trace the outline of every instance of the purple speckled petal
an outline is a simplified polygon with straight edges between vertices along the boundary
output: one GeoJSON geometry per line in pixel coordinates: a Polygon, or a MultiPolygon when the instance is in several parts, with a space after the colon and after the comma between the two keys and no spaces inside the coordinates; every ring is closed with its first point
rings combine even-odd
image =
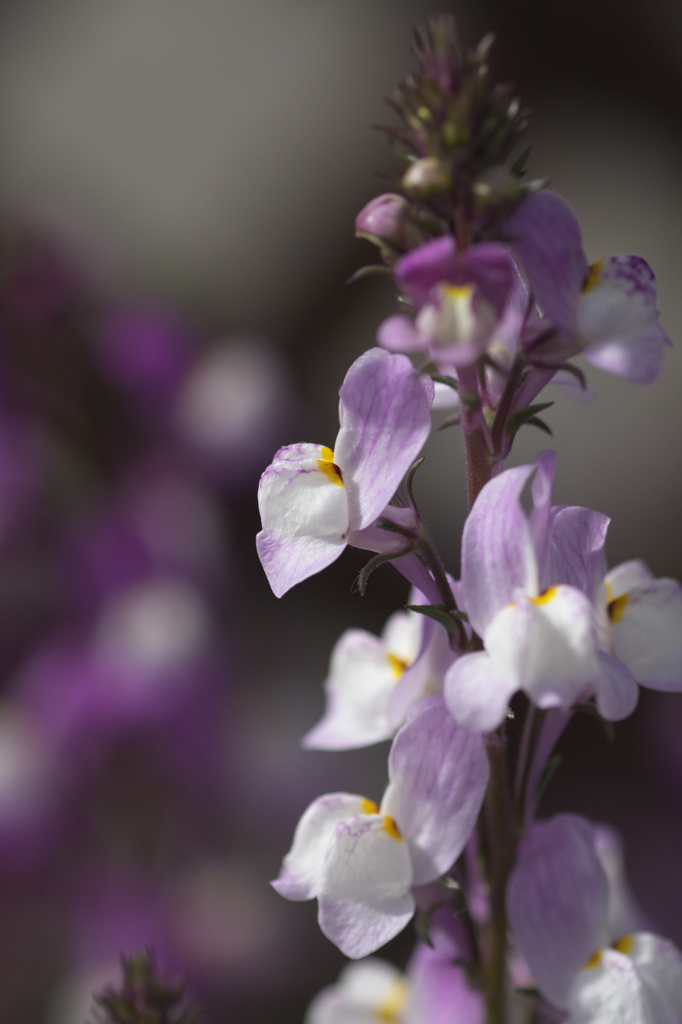
{"type": "Polygon", "coordinates": [[[661,368],[664,348],[672,343],[658,323],[655,276],[645,260],[633,255],[616,255],[594,264],[579,300],[576,316],[576,331],[585,346],[585,356],[593,365],[637,383],[648,383],[655,379],[661,368]]]}
{"type": "Polygon", "coordinates": [[[402,315],[393,315],[382,322],[377,331],[377,342],[383,348],[394,353],[406,353],[419,351],[426,348],[426,341],[419,333],[415,327],[414,322],[402,315]]]}
{"type": "Polygon", "coordinates": [[[595,849],[594,833],[589,823],[576,815],[561,814],[546,822],[536,824],[529,835],[521,844],[516,865],[510,877],[507,893],[507,903],[510,925],[516,942],[540,991],[558,1008],[566,1009],[572,980],[594,952],[607,942],[608,882],[595,849]]]}
{"type": "Polygon", "coordinates": [[[537,594],[539,582],[536,552],[532,529],[520,503],[520,495],[536,466],[526,465],[505,471],[488,483],[481,491],[465,524],[462,541],[461,580],[458,589],[458,602],[467,613],[473,629],[481,636],[497,613],[511,601],[514,590],[519,588],[532,595],[537,594]]]}
{"type": "Polygon", "coordinates": [[[429,396],[408,358],[402,355],[392,355],[377,347],[363,354],[350,368],[340,390],[339,414],[341,427],[334,450],[334,460],[341,470],[348,497],[350,526],[352,530],[360,530],[368,526],[377,518],[393,496],[404,475],[418,456],[430,432],[431,424],[429,396]]]}
{"type": "Polygon", "coordinates": [[[416,885],[427,884],[448,870],[464,848],[474,827],[484,796],[489,773],[488,762],[482,737],[459,727],[447,713],[441,696],[433,696],[422,701],[411,710],[407,722],[396,734],[389,757],[389,784],[382,802],[382,812],[394,818],[410,851],[416,885]]]}
{"type": "Polygon", "coordinates": [[[368,814],[361,817],[352,818],[338,825],[327,851],[319,892],[319,923],[322,931],[347,957],[358,958],[374,952],[402,930],[414,914],[415,904],[411,893],[412,871],[407,845],[383,815],[368,814]]]}
{"type": "Polygon", "coordinates": [[[394,270],[398,284],[401,290],[414,304],[418,311],[428,301],[433,288],[440,283],[451,280],[455,268],[456,246],[455,239],[450,236],[441,236],[418,247],[397,261],[394,270]]]}
{"type": "Polygon", "coordinates": [[[582,287],[588,273],[588,264],[583,250],[580,227],[571,207],[555,193],[543,190],[528,195],[518,206],[506,224],[505,231],[513,249],[520,259],[535,298],[545,314],[556,327],[570,334],[574,333],[576,309],[582,287]]]}

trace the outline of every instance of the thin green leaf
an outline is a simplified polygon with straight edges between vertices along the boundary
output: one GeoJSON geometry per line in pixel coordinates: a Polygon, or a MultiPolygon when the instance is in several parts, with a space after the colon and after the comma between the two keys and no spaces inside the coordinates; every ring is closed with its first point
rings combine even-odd
{"type": "Polygon", "coordinates": [[[464,621],[468,621],[466,614],[454,610],[450,612],[446,610],[445,605],[439,604],[437,605],[406,605],[407,609],[417,612],[436,621],[444,627],[451,637],[459,630],[458,622],[464,621]]]}
{"type": "Polygon", "coordinates": [[[434,374],[432,377],[433,381],[439,383],[443,384],[453,389],[454,391],[459,392],[459,384],[457,380],[449,376],[445,376],[434,374]]]}
{"type": "Polygon", "coordinates": [[[346,284],[352,284],[367,277],[391,275],[392,271],[386,265],[366,265],[359,268],[347,279],[346,284]]]}
{"type": "Polygon", "coordinates": [[[536,791],[535,800],[537,806],[541,799],[557,772],[563,761],[563,755],[559,753],[552,756],[547,762],[544,768],[536,791]]]}
{"type": "Polygon", "coordinates": [[[527,425],[532,425],[546,433],[550,436],[553,436],[553,433],[551,429],[543,420],[538,417],[533,417],[529,418],[526,422],[527,425]]]}
{"type": "Polygon", "coordinates": [[[508,436],[513,437],[524,424],[535,419],[537,414],[552,406],[555,402],[548,402],[544,403],[537,403],[517,412],[510,416],[505,428],[508,436]]]}
{"type": "Polygon", "coordinates": [[[369,578],[374,571],[381,566],[398,558],[407,553],[412,548],[408,548],[394,553],[376,555],[365,565],[358,575],[354,584],[354,589],[358,590],[363,597],[367,588],[369,578]]]}

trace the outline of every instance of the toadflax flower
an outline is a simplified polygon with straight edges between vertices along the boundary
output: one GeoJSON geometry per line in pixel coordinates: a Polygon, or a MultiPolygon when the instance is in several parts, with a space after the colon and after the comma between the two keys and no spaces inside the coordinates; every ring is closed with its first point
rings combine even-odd
{"type": "Polygon", "coordinates": [[[569,205],[557,195],[549,191],[538,191],[525,197],[506,224],[505,232],[522,265],[534,296],[546,316],[557,329],[569,338],[593,365],[637,383],[650,383],[660,372],[664,347],[672,343],[658,321],[655,278],[646,261],[634,255],[612,255],[589,266],[583,249],[579,224],[569,205]]]}
{"type": "Polygon", "coordinates": [[[416,321],[400,315],[390,317],[381,324],[378,334],[379,343],[390,351],[427,351],[436,365],[460,368],[470,366],[490,348],[502,351],[515,343],[522,326],[527,306],[527,290],[507,249],[496,243],[477,243],[458,254],[455,240],[449,235],[425,243],[398,260],[394,268],[397,282],[401,290],[413,303],[417,312],[416,321]]]}
{"type": "Polygon", "coordinates": [[[488,483],[481,491],[466,522],[462,540],[462,578],[457,588],[458,606],[467,613],[472,627],[482,640],[485,650],[463,655],[449,668],[445,682],[446,702],[455,719],[467,727],[489,732],[503,722],[511,696],[521,688],[539,708],[569,707],[585,696],[595,694],[598,709],[606,719],[617,720],[631,713],[638,698],[637,684],[628,668],[600,647],[592,596],[583,578],[578,586],[578,566],[583,573],[597,571],[590,561],[596,544],[596,567],[608,519],[590,510],[552,508],[550,503],[556,456],[551,451],[540,454],[537,464],[509,469],[488,483]],[[533,473],[531,514],[527,516],[521,504],[521,494],[533,473]]]}
{"type": "MultiPolygon", "coordinates": [[[[442,691],[444,673],[455,658],[446,630],[439,624],[413,611],[399,611],[390,616],[380,638],[364,630],[351,629],[344,632],[332,651],[329,674],[325,682],[326,710],[320,722],[303,737],[303,746],[314,749],[352,749],[391,738],[403,723],[409,708],[424,696],[442,691]]],[[[413,592],[410,604],[423,600],[423,596],[413,592]]]]}
{"type": "Polygon", "coordinates": [[[280,875],[272,884],[280,894],[291,900],[318,899],[320,928],[348,957],[359,958],[375,951],[401,931],[416,911],[412,888],[432,882],[448,870],[464,848],[475,825],[490,774],[482,737],[457,726],[444,709],[442,697],[433,695],[416,705],[395,737],[389,757],[389,784],[380,807],[359,795],[336,793],[317,798],[306,810],[297,827],[292,847],[284,860],[280,875]]]}
{"type": "Polygon", "coordinates": [[[515,942],[526,961],[538,989],[553,1006],[568,1013],[565,1024],[677,1024],[682,1018],[682,954],[672,943],[649,932],[621,932],[608,912],[615,902],[597,848],[597,837],[590,823],[576,815],[560,814],[548,821],[537,823],[520,847],[518,860],[510,878],[507,897],[509,920],[515,942]]]}
{"type": "MultiPolygon", "coordinates": [[[[263,528],[257,537],[258,554],[271,586],[278,598],[299,582],[322,570],[336,560],[350,542],[365,547],[360,533],[378,519],[420,451],[430,432],[430,407],[433,396],[433,382],[418,375],[407,357],[372,348],[352,364],[341,387],[339,408],[340,430],[333,449],[315,444],[298,444],[281,448],[261,477],[258,499],[263,528]]],[[[395,545],[396,534],[389,535],[395,545]]]]}

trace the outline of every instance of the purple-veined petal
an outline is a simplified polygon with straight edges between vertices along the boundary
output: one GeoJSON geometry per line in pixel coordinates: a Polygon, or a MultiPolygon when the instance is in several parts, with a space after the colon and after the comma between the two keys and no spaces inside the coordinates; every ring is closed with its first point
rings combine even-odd
{"type": "Polygon", "coordinates": [[[263,528],[256,540],[259,557],[274,593],[279,597],[297,583],[320,571],[337,559],[346,546],[349,520],[347,491],[327,456],[330,450],[315,444],[300,444],[280,449],[271,464],[262,475],[259,487],[258,500],[263,528]]]}
{"type": "MultiPolygon", "coordinates": [[[[409,359],[402,355],[392,355],[376,347],[363,354],[350,368],[340,390],[339,415],[341,427],[334,451],[334,460],[341,470],[348,497],[349,520],[352,531],[360,530],[374,522],[393,496],[404,475],[415,460],[428,437],[431,428],[430,399],[409,359]]],[[[431,384],[430,397],[432,401],[434,391],[431,384]]]]}
{"type": "Polygon", "coordinates": [[[518,681],[505,664],[495,661],[485,652],[476,652],[459,657],[448,671],[445,678],[444,693],[447,706],[454,720],[467,729],[482,733],[493,731],[504,721],[511,698],[518,688],[518,681]]]}
{"type": "Polygon", "coordinates": [[[545,314],[556,327],[570,334],[574,333],[576,309],[582,287],[588,273],[588,265],[582,246],[580,226],[570,206],[556,194],[543,190],[529,195],[521,202],[507,222],[505,231],[514,252],[518,255],[529,282],[532,293],[545,314]]]}
{"type": "Polygon", "coordinates": [[[441,696],[433,696],[422,701],[411,710],[407,723],[396,734],[389,757],[389,784],[381,805],[382,812],[395,819],[409,849],[413,866],[414,884],[421,885],[432,881],[448,870],[462,851],[474,827],[484,796],[489,773],[488,762],[482,737],[457,725],[447,713],[441,696]]]}
{"type": "Polygon", "coordinates": [[[418,311],[428,301],[434,287],[442,282],[451,280],[455,266],[456,246],[455,240],[450,236],[442,236],[418,247],[397,261],[394,270],[398,284],[401,290],[414,304],[418,311]]]}
{"type": "Polygon", "coordinates": [[[412,870],[408,848],[391,820],[380,814],[371,814],[358,818],[352,818],[337,825],[328,847],[319,888],[319,923],[322,931],[346,955],[354,959],[373,953],[402,930],[414,914],[415,904],[411,894],[412,870]]]}
{"type": "Polygon", "coordinates": [[[639,683],[650,688],[677,692],[682,690],[682,586],[672,578],[655,579],[646,585],[632,588],[612,603],[610,609],[612,647],[615,656],[625,664],[639,683]]]}
{"type": "Polygon", "coordinates": [[[356,815],[362,815],[375,806],[361,796],[345,793],[334,793],[317,798],[306,810],[297,825],[291,850],[284,859],[280,875],[271,883],[279,894],[290,900],[308,900],[318,895],[326,851],[335,829],[339,823],[356,815]]]}
{"type": "Polygon", "coordinates": [[[401,353],[415,352],[426,348],[426,342],[415,327],[414,322],[402,315],[392,315],[382,322],[377,331],[377,341],[380,346],[390,352],[401,353]]]}
{"type": "Polygon", "coordinates": [[[533,505],[530,516],[530,521],[539,568],[539,585],[540,589],[560,581],[552,577],[545,579],[546,571],[548,540],[551,518],[551,506],[552,488],[556,469],[557,453],[549,450],[540,453],[537,458],[537,469],[531,483],[531,495],[533,505]]]}
{"type": "Polygon", "coordinates": [[[516,942],[538,987],[548,1000],[560,1009],[567,1007],[572,981],[594,952],[602,948],[606,940],[608,893],[607,878],[596,853],[593,830],[586,820],[575,815],[561,814],[545,822],[537,823],[520,847],[518,859],[510,877],[507,892],[507,903],[510,925],[516,942]]]}
{"type": "Polygon", "coordinates": [[[606,569],[605,546],[606,536],[610,520],[604,514],[582,507],[570,506],[554,509],[550,534],[548,583],[565,583],[580,590],[593,602],[598,599],[606,569]]]}
{"type": "Polygon", "coordinates": [[[520,503],[520,495],[536,466],[526,465],[505,471],[485,485],[478,496],[464,526],[462,541],[461,580],[458,589],[458,603],[467,612],[472,628],[481,636],[497,613],[511,601],[514,590],[518,588],[529,594],[537,594],[539,582],[536,552],[531,527],[520,503]]]}
{"type": "Polygon", "coordinates": [[[598,651],[599,675],[594,684],[597,707],[601,716],[609,721],[620,721],[629,716],[634,710],[637,704],[639,696],[639,690],[637,682],[631,672],[624,664],[603,651],[598,651]]]}

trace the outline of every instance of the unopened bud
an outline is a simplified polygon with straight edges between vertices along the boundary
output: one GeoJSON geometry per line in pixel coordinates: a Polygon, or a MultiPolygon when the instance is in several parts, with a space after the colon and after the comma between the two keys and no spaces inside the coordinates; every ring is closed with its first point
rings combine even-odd
{"type": "Polygon", "coordinates": [[[370,240],[383,249],[390,246],[400,251],[405,251],[415,247],[422,243],[424,239],[410,219],[411,212],[409,202],[399,194],[387,193],[375,197],[357,215],[355,222],[356,235],[370,240]]]}
{"type": "Polygon", "coordinates": [[[451,185],[451,179],[448,170],[437,157],[424,157],[412,163],[402,178],[402,185],[406,192],[424,196],[446,192],[451,185]]]}
{"type": "Polygon", "coordinates": [[[503,165],[496,165],[485,170],[475,181],[473,187],[473,192],[477,206],[483,208],[495,205],[500,203],[513,202],[521,198],[523,190],[517,177],[513,174],[503,165]]]}

